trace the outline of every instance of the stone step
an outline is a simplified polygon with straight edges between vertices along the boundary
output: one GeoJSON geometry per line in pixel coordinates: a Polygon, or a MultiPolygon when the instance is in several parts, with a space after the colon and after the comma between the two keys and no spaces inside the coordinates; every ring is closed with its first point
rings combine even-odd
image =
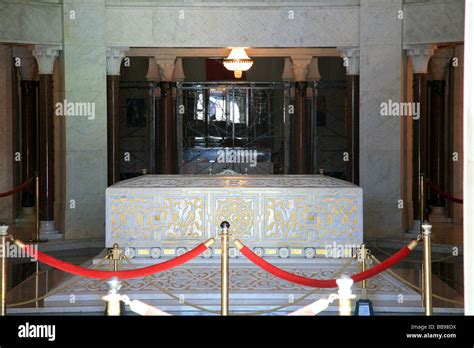
{"type": "MultiPolygon", "coordinates": [[[[8,314],[54,314],[95,313],[102,314],[106,305],[104,301],[85,300],[72,304],[66,301],[56,301],[47,307],[37,308],[10,308],[8,314]]],[[[402,306],[394,301],[373,301],[373,305],[375,314],[401,313],[406,314],[423,314],[424,310],[420,305],[420,301],[416,302],[406,303],[402,306]]],[[[270,301],[261,299],[257,301],[230,301],[230,312],[237,314],[246,314],[250,315],[254,312],[269,310],[282,305],[282,303],[277,301],[270,301]]],[[[208,313],[185,304],[179,304],[175,299],[163,300],[158,301],[154,300],[142,301],[148,304],[171,314],[178,315],[183,315],[190,312],[194,315],[213,315],[213,313],[208,313]]],[[[291,306],[286,307],[275,312],[265,313],[269,315],[285,315],[302,307],[310,303],[316,299],[301,302],[291,306]]],[[[216,311],[220,311],[220,301],[196,300],[191,303],[216,311]]],[[[434,314],[463,314],[463,308],[438,308],[434,307],[434,314]]],[[[330,305],[321,315],[333,315],[338,313],[338,307],[337,305],[330,305]]],[[[131,312],[127,307],[127,313],[131,312]]]]}

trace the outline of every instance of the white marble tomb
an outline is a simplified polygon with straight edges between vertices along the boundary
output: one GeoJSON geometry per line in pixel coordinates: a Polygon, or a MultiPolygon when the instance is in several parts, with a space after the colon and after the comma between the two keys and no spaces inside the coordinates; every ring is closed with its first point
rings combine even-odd
{"type": "MultiPolygon", "coordinates": [[[[321,175],[235,176],[183,175],[147,175],[117,183],[106,190],[106,247],[112,247],[114,243],[125,249],[128,257],[148,257],[175,256],[212,237],[216,237],[220,231],[220,223],[225,220],[229,221],[231,234],[263,256],[298,257],[312,257],[323,252],[328,245],[357,246],[363,239],[362,189],[350,183],[321,175]]],[[[218,242],[206,253],[209,257],[220,252],[218,242]]]]}

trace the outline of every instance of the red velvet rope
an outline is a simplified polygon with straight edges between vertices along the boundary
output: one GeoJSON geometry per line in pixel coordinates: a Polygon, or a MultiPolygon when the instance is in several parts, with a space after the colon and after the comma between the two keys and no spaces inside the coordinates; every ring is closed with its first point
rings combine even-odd
{"type": "Polygon", "coordinates": [[[15,187],[11,190],[6,192],[0,193],[0,198],[3,197],[9,196],[18,192],[28,185],[34,178],[35,177],[31,177],[21,184],[15,187]]]}
{"type": "MultiPolygon", "coordinates": [[[[258,256],[247,247],[243,246],[240,250],[241,253],[258,266],[277,277],[287,281],[310,287],[321,288],[337,288],[336,279],[324,280],[314,279],[301,276],[283,270],[275,266],[258,256]]],[[[356,283],[374,276],[392,266],[400,261],[410,254],[412,252],[406,245],[396,253],[381,263],[363,272],[357,273],[351,277],[354,281],[356,283]]]]}
{"type": "Polygon", "coordinates": [[[455,203],[463,204],[463,199],[454,197],[444,192],[438,187],[435,184],[428,180],[427,182],[429,186],[433,191],[437,193],[444,198],[455,203]]]}
{"type": "Polygon", "coordinates": [[[57,259],[38,250],[32,249],[33,245],[20,245],[30,257],[35,258],[39,261],[50,266],[72,274],[84,277],[98,279],[109,279],[115,276],[121,279],[126,279],[142,277],[167,270],[181,265],[203,253],[208,247],[202,242],[200,245],[182,255],[167,261],[161,263],[146,267],[131,270],[119,271],[105,271],[86,268],[79,266],[57,259]]]}

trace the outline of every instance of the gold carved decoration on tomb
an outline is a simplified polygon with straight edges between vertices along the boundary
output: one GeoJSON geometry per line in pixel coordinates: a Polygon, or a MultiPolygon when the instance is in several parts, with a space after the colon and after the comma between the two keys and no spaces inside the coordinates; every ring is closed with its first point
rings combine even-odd
{"type": "Polygon", "coordinates": [[[220,222],[227,221],[231,224],[231,232],[235,238],[244,239],[252,239],[256,237],[254,223],[255,219],[254,214],[258,209],[257,205],[252,198],[233,197],[229,198],[215,198],[215,213],[214,226],[219,226],[220,222]]]}
{"type": "Polygon", "coordinates": [[[170,240],[185,238],[198,239],[204,237],[204,198],[200,197],[191,198],[171,197],[164,197],[162,206],[160,207],[161,215],[161,219],[163,226],[163,239],[170,240]]]}
{"type": "Polygon", "coordinates": [[[305,197],[293,198],[288,197],[276,198],[271,197],[265,199],[265,239],[275,240],[292,239],[307,239],[306,230],[308,211],[307,204],[307,200],[305,197]]]}

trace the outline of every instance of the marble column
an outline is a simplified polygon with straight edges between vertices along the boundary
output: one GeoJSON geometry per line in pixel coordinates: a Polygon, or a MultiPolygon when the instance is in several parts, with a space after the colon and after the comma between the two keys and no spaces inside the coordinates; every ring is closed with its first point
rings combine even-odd
{"type": "MultiPolygon", "coordinates": [[[[20,83],[21,123],[21,182],[25,181],[29,178],[35,176],[35,171],[38,170],[37,154],[38,150],[37,143],[37,118],[38,114],[37,105],[38,83],[38,76],[37,65],[35,59],[30,51],[27,47],[15,47],[13,50],[13,55],[15,59],[20,59],[19,73],[20,79],[20,83]]],[[[21,209],[19,216],[19,221],[34,221],[35,217],[34,211],[35,201],[35,184],[34,181],[22,190],[21,209]]]]}
{"type": "MultiPolygon", "coordinates": [[[[183,130],[183,121],[184,114],[178,110],[175,111],[176,119],[176,147],[177,145],[176,154],[176,174],[182,173],[180,167],[184,162],[184,152],[180,149],[183,149],[183,141],[184,137],[183,130]]],[[[182,58],[177,58],[174,65],[173,78],[172,76],[173,81],[176,85],[176,88],[173,88],[173,93],[174,105],[182,105],[183,103],[183,93],[182,89],[178,88],[177,84],[184,81],[185,77],[184,70],[182,62],[182,58]]],[[[207,98],[205,98],[205,110],[207,110],[207,98]]]]}
{"type": "Polygon", "coordinates": [[[307,101],[307,89],[308,85],[307,80],[307,75],[308,65],[310,64],[312,57],[293,57],[292,58],[294,77],[295,77],[294,88],[295,88],[294,101],[293,129],[292,138],[292,174],[309,174],[310,172],[311,155],[310,146],[310,119],[308,114],[307,101]]]}
{"type": "MultiPolygon", "coordinates": [[[[445,182],[445,169],[446,165],[445,150],[445,126],[446,128],[445,115],[446,83],[446,77],[448,66],[452,57],[450,50],[437,50],[430,62],[431,77],[428,83],[429,87],[430,99],[429,132],[428,138],[429,150],[429,179],[444,192],[448,192],[445,182]]],[[[446,210],[446,206],[444,198],[437,193],[429,190],[429,203],[430,207],[429,222],[450,222],[446,210]]]]}
{"type": "Polygon", "coordinates": [[[154,119],[153,124],[152,155],[153,160],[152,173],[155,174],[159,174],[160,162],[161,156],[157,155],[159,154],[158,143],[159,145],[159,136],[158,119],[160,103],[159,104],[160,88],[156,87],[161,80],[159,68],[156,61],[153,57],[149,57],[148,70],[146,76],[146,80],[153,84],[153,92],[152,100],[154,104],[152,107],[154,111],[153,114],[154,119]]]}
{"type": "Polygon", "coordinates": [[[474,2],[467,0],[465,10],[465,37],[464,60],[464,118],[463,122],[464,128],[464,200],[463,208],[464,210],[463,241],[463,258],[464,280],[464,315],[474,315],[474,275],[474,167],[474,97],[474,79],[471,77],[474,76],[474,2]]]}
{"type": "Polygon", "coordinates": [[[313,113],[310,115],[309,126],[309,141],[311,148],[311,152],[312,156],[311,161],[311,166],[308,173],[318,173],[319,169],[317,163],[318,163],[317,152],[317,138],[318,140],[317,131],[317,103],[318,93],[317,84],[321,77],[319,70],[318,58],[313,57],[308,67],[308,72],[307,79],[310,84],[307,89],[308,103],[308,110],[313,109],[313,113]]]}
{"type": "Polygon", "coordinates": [[[107,177],[108,186],[112,185],[120,180],[120,110],[119,95],[120,71],[121,63],[128,48],[121,48],[109,47],[106,51],[107,81],[107,177]]]}
{"type": "Polygon", "coordinates": [[[424,188],[424,212],[421,211],[421,191],[420,182],[422,173],[426,178],[427,168],[427,122],[428,118],[427,113],[427,84],[428,64],[430,59],[434,52],[432,45],[413,45],[405,47],[406,53],[411,59],[413,68],[413,102],[419,104],[419,119],[413,119],[412,128],[413,126],[413,158],[413,182],[412,192],[413,202],[413,224],[410,231],[417,234],[421,231],[421,221],[426,219],[425,213],[426,209],[426,184],[424,188]]]}
{"type": "Polygon", "coordinates": [[[159,135],[159,145],[157,153],[157,160],[160,165],[160,174],[176,174],[176,123],[173,90],[176,84],[172,81],[174,69],[175,57],[155,57],[157,63],[160,68],[161,80],[159,84],[160,88],[160,103],[157,124],[159,135]]]}
{"type": "Polygon", "coordinates": [[[360,134],[359,101],[359,87],[360,81],[359,77],[360,63],[360,49],[357,47],[337,48],[341,53],[342,58],[345,60],[346,64],[345,64],[347,76],[346,103],[346,143],[349,159],[346,169],[346,180],[358,185],[360,180],[359,175],[359,138],[360,134]]]}
{"type": "Polygon", "coordinates": [[[48,45],[36,45],[32,53],[36,58],[38,66],[39,81],[38,104],[38,129],[39,151],[40,198],[39,200],[40,218],[40,233],[42,237],[51,238],[58,238],[59,234],[54,224],[54,202],[55,198],[54,171],[54,148],[53,119],[54,115],[53,94],[53,71],[54,63],[59,54],[61,47],[48,45]]]}
{"type": "Polygon", "coordinates": [[[294,103],[294,88],[292,88],[292,84],[294,80],[293,64],[291,58],[287,57],[284,61],[284,66],[281,78],[285,85],[284,92],[284,107],[286,111],[285,113],[284,130],[285,138],[289,140],[286,144],[284,151],[284,159],[285,167],[284,174],[292,174],[292,152],[291,154],[292,147],[290,143],[292,138],[291,131],[291,125],[294,113],[294,108],[292,111],[289,109],[294,103]]]}

